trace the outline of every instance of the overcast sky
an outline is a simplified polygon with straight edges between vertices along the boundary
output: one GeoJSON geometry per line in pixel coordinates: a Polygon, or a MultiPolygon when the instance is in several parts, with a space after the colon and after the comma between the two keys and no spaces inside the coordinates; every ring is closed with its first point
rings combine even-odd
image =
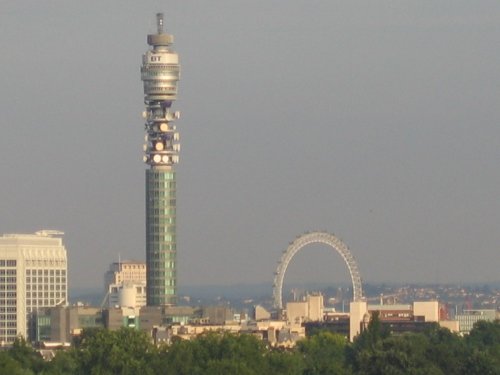
{"type": "MultiPolygon", "coordinates": [[[[326,230],[336,234],[348,245],[357,260],[364,280],[374,282],[484,282],[500,280],[500,2],[496,0],[404,1],[273,1],[195,0],[173,1],[3,1],[0,10],[0,233],[24,233],[46,228],[62,230],[69,257],[70,288],[101,286],[105,270],[113,260],[145,258],[143,136],[143,92],[140,76],[141,55],[147,50],[146,35],[155,31],[155,12],[164,11],[167,31],[173,34],[182,65],[179,100],[174,105],[183,114],[178,124],[181,135],[181,161],[178,167],[178,255],[179,285],[255,283],[269,282],[270,290],[277,261],[291,240],[307,230],[326,230]]],[[[346,268],[338,254],[323,246],[311,246],[295,256],[284,281],[349,282],[346,268]]]]}

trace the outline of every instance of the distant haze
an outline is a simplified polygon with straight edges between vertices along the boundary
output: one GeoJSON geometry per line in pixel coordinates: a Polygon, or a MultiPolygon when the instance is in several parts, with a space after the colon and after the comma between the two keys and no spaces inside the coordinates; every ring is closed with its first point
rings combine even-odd
{"type": "MultiPolygon", "coordinates": [[[[45,228],[62,230],[69,257],[70,287],[99,287],[109,263],[120,258],[144,259],[144,232],[143,95],[140,74],[141,55],[147,50],[146,34],[155,31],[155,12],[164,11],[166,30],[175,36],[174,49],[180,54],[182,68],[179,99],[174,108],[183,114],[178,123],[182,145],[178,175],[178,227],[179,281],[180,285],[258,283],[271,282],[278,260],[290,241],[306,230],[328,230],[345,240],[357,260],[364,281],[485,282],[499,280],[500,250],[500,2],[483,0],[423,1],[193,1],[6,1],[0,13],[0,176],[0,233],[29,232],[45,228]]],[[[285,282],[344,282],[350,277],[339,255],[320,245],[304,249],[291,264],[285,282]]]]}

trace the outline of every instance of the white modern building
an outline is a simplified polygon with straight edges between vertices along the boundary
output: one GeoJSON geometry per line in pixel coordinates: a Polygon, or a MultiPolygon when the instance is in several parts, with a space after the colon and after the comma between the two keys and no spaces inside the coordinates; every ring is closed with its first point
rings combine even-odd
{"type": "Polygon", "coordinates": [[[111,264],[108,271],[105,273],[104,280],[104,291],[108,293],[110,285],[115,284],[121,285],[123,283],[134,283],[141,284],[146,282],[146,266],[145,262],[136,261],[132,260],[121,260],[111,264]]]}
{"type": "Polygon", "coordinates": [[[464,334],[468,334],[472,329],[475,323],[479,321],[486,321],[490,322],[496,320],[496,310],[492,309],[478,309],[474,310],[464,310],[462,314],[457,314],[454,318],[458,321],[459,329],[460,333],[464,334]]]}
{"type": "Polygon", "coordinates": [[[11,344],[19,334],[28,339],[30,338],[30,325],[31,319],[39,310],[58,305],[66,305],[68,300],[67,289],[67,254],[61,238],[63,232],[43,230],[32,234],[6,234],[0,237],[0,343],[4,345],[11,344]]]}
{"type": "Polygon", "coordinates": [[[117,284],[110,284],[109,288],[108,307],[111,308],[117,307],[126,308],[133,308],[138,314],[141,307],[146,306],[146,282],[132,282],[124,282],[117,284]]]}
{"type": "Polygon", "coordinates": [[[107,294],[109,308],[120,307],[124,307],[133,308],[139,310],[141,307],[146,305],[146,266],[145,262],[127,260],[116,262],[111,264],[108,271],[105,274],[105,291],[107,294]]]}

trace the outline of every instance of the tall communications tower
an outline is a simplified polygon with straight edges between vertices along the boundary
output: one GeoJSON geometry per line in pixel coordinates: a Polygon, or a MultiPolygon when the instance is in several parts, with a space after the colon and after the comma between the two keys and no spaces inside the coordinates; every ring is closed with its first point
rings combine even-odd
{"type": "Polygon", "coordinates": [[[175,166],[179,161],[179,135],[173,122],[180,117],[180,113],[171,109],[173,102],[177,99],[178,83],[180,75],[180,68],[178,56],[171,48],[173,41],[173,36],[163,32],[163,13],[157,13],[157,33],[148,35],[147,42],[151,48],[143,56],[141,71],[141,76],[144,86],[144,98],[146,109],[144,113],[145,127],[144,161],[149,167],[146,171],[146,255],[147,277],[147,306],[175,305],[177,301],[176,249],[176,177],[175,166]]]}

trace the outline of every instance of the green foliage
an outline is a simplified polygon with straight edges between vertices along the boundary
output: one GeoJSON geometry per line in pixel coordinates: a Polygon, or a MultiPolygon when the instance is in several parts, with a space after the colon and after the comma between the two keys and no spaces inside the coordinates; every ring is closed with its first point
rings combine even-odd
{"type": "Polygon", "coordinates": [[[463,338],[435,325],[424,332],[416,334],[390,335],[383,328],[375,314],[366,330],[351,344],[342,336],[324,331],[298,342],[296,348],[289,350],[270,348],[257,337],[245,334],[215,333],[204,334],[190,341],[177,338],[168,346],[157,348],[153,346],[149,337],[144,333],[124,328],[114,332],[101,329],[85,330],[73,349],[58,352],[53,360],[47,363],[22,339],[17,340],[11,349],[0,352],[0,374],[25,375],[116,375],[150,375],[157,374],[188,375],[223,374],[259,375],[263,374],[282,375],[314,375],[318,374],[357,375],[500,375],[500,322],[479,322],[468,336],[463,338]]]}
{"type": "Polygon", "coordinates": [[[466,343],[469,350],[469,354],[465,362],[465,369],[468,374],[500,374],[500,321],[496,320],[495,322],[480,321],[476,323],[470,333],[466,338],[466,343]]]}
{"type": "Polygon", "coordinates": [[[46,364],[46,369],[41,373],[44,375],[72,375],[78,373],[78,352],[73,349],[67,351],[65,350],[60,350],[56,352],[55,358],[46,364]]]}
{"type": "Polygon", "coordinates": [[[474,324],[474,326],[470,333],[466,338],[466,343],[471,347],[475,347],[482,350],[487,349],[493,348],[500,345],[500,320],[496,320],[495,322],[480,321],[474,324]]]}
{"type": "Polygon", "coordinates": [[[82,337],[77,353],[77,374],[94,375],[118,374],[129,375],[139,374],[144,375],[152,374],[147,365],[154,354],[155,349],[150,340],[145,333],[127,328],[122,328],[116,331],[111,331],[103,329],[84,331],[82,337]]]}
{"type": "Polygon", "coordinates": [[[14,342],[12,347],[10,348],[8,352],[11,358],[20,365],[21,369],[24,369],[26,374],[38,373],[42,370],[44,366],[44,362],[42,358],[22,337],[18,337],[14,342]]]}
{"type": "Polygon", "coordinates": [[[303,355],[305,364],[304,375],[337,374],[341,375],[350,373],[346,367],[346,357],[345,353],[347,345],[347,340],[342,336],[325,331],[311,337],[311,338],[304,340],[298,342],[297,347],[298,351],[303,355]]]}
{"type": "Polygon", "coordinates": [[[423,334],[429,339],[426,351],[426,358],[440,368],[443,373],[449,375],[462,374],[464,370],[464,359],[468,353],[463,338],[444,328],[440,328],[437,324],[423,334]]]}
{"type": "Polygon", "coordinates": [[[28,375],[35,374],[29,369],[22,369],[21,364],[11,357],[8,352],[1,351],[0,354],[0,374],[19,375],[28,375]]]}
{"type": "Polygon", "coordinates": [[[395,374],[434,375],[445,375],[435,364],[428,360],[426,353],[430,341],[422,334],[405,334],[400,336],[391,336],[378,342],[372,350],[366,350],[361,352],[359,356],[359,369],[358,373],[369,375],[395,374]]]}
{"type": "Polygon", "coordinates": [[[168,348],[160,353],[160,363],[164,364],[165,374],[206,374],[210,373],[219,374],[231,373],[244,374],[261,374],[266,373],[266,349],[262,341],[251,335],[237,335],[226,333],[209,333],[199,336],[196,340],[190,341],[176,341],[168,348]]]}
{"type": "Polygon", "coordinates": [[[269,374],[280,375],[299,375],[304,373],[305,364],[303,355],[297,350],[293,350],[270,349],[266,356],[267,360],[268,372],[269,374]]]}

